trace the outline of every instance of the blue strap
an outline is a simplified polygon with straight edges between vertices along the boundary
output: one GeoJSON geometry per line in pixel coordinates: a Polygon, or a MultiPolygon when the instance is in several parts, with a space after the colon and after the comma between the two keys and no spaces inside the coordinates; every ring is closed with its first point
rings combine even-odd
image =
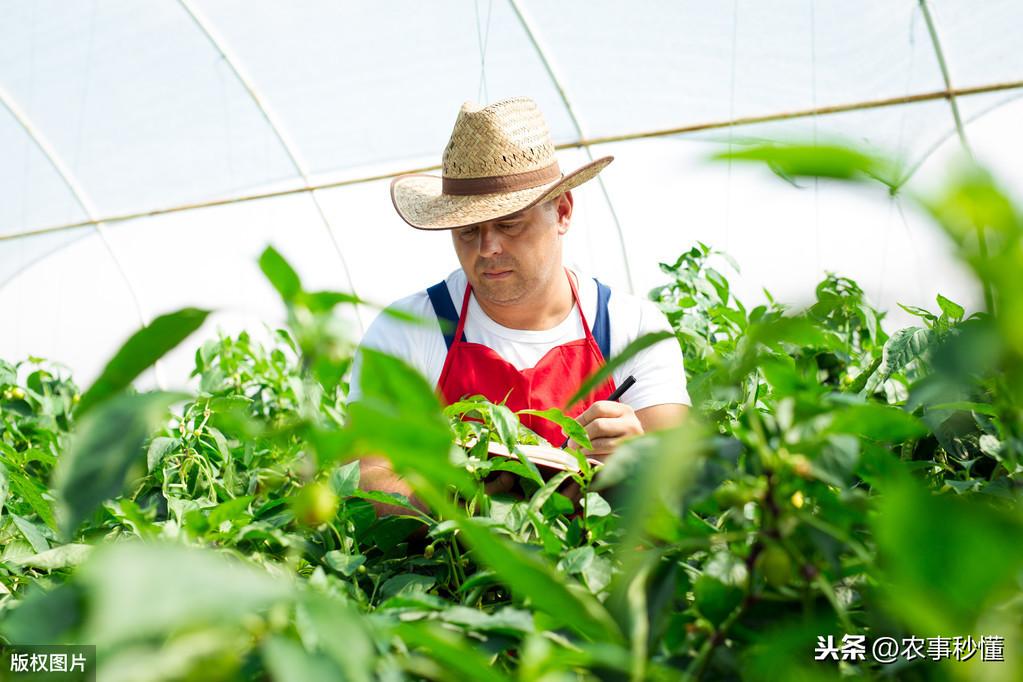
{"type": "Polygon", "coordinates": [[[605,363],[610,359],[610,330],[608,308],[608,303],[611,293],[610,288],[594,278],[598,290],[597,311],[592,330],[594,338],[603,356],[605,363]]]}
{"type": "Polygon", "coordinates": [[[442,281],[428,288],[427,292],[441,328],[448,350],[452,346],[458,322],[458,315],[447,287],[446,281],[442,281]]]}

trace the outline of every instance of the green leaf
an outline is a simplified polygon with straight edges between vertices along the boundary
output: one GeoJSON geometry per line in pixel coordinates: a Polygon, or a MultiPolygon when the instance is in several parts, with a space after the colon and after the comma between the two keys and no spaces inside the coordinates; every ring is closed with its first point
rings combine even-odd
{"type": "Polygon", "coordinates": [[[57,522],[52,508],[49,502],[42,495],[48,491],[34,479],[32,479],[19,472],[13,470],[8,472],[7,476],[10,487],[10,491],[15,496],[20,498],[27,503],[46,525],[55,530],[57,529],[57,522]]]}
{"type": "Polygon", "coordinates": [[[427,621],[399,623],[392,631],[404,641],[409,648],[432,659],[439,664],[445,679],[466,680],[470,682],[481,680],[494,680],[498,682],[511,680],[499,668],[491,664],[490,658],[477,652],[475,648],[466,646],[466,640],[457,634],[445,630],[435,623],[427,621]]]}
{"type": "Polygon", "coordinates": [[[259,259],[259,267],[272,285],[278,292],[286,304],[292,303],[302,290],[300,278],[296,272],[280,253],[272,247],[268,246],[261,255],[259,259]]]}
{"type": "Polygon", "coordinates": [[[262,657],[275,682],[334,682],[345,678],[332,660],[321,654],[311,654],[305,651],[301,645],[292,640],[277,635],[266,638],[261,648],[262,657]]]}
{"type": "Polygon", "coordinates": [[[215,529],[219,529],[221,525],[226,523],[235,526],[245,523],[253,517],[248,509],[254,498],[248,495],[228,500],[214,507],[209,511],[208,520],[209,525],[215,529]]]}
{"type": "Polygon", "coordinates": [[[593,594],[598,594],[610,585],[613,574],[613,565],[611,561],[602,557],[597,557],[583,569],[582,574],[587,586],[593,594]]]}
{"type": "Polygon", "coordinates": [[[80,417],[97,405],[128,386],[140,374],[200,327],[210,312],[193,308],[186,308],[175,312],[159,316],[148,325],[134,334],[120,349],[109,362],[93,385],[82,396],[75,414],[80,417]]]}
{"type": "Polygon", "coordinates": [[[571,472],[565,471],[560,471],[545,482],[533,495],[527,509],[527,515],[539,512],[562,484],[566,480],[571,476],[571,472]]]}
{"type": "Polygon", "coordinates": [[[49,549],[49,545],[39,530],[29,521],[16,514],[11,513],[10,516],[27,541],[31,544],[33,548],[37,553],[41,553],[45,552],[49,549]]]}
{"type": "Polygon", "coordinates": [[[490,406],[491,417],[494,429],[501,442],[510,452],[514,452],[517,448],[520,423],[514,412],[505,406],[498,404],[494,404],[490,406]]]}
{"type": "Polygon", "coordinates": [[[893,188],[897,184],[894,179],[885,179],[888,173],[886,164],[880,159],[844,146],[828,144],[800,145],[783,145],[769,144],[715,154],[712,158],[716,160],[733,160],[765,163],[777,174],[786,179],[797,177],[825,177],[850,180],[874,178],[893,188]]]}
{"type": "Polygon", "coordinates": [[[85,544],[76,544],[72,543],[55,547],[31,556],[21,558],[15,561],[18,565],[34,569],[51,571],[76,566],[84,562],[93,550],[93,546],[85,544]]]}
{"type": "Polygon", "coordinates": [[[837,433],[846,433],[879,441],[898,442],[921,436],[927,433],[927,429],[915,416],[898,407],[870,403],[866,404],[850,406],[834,412],[830,431],[837,433]]]}
{"type": "Polygon", "coordinates": [[[925,309],[915,306],[906,305],[898,303],[899,307],[908,313],[912,315],[928,322],[933,323],[937,321],[937,316],[925,309]]]}
{"type": "Polygon", "coordinates": [[[342,498],[348,497],[354,494],[358,488],[360,481],[360,462],[356,460],[336,468],[331,473],[330,480],[330,484],[335,494],[342,498]]]}
{"type": "Polygon", "coordinates": [[[300,298],[302,302],[314,313],[328,313],[335,307],[340,304],[347,304],[356,305],[365,303],[359,297],[353,294],[339,292],[325,291],[313,292],[303,294],[300,298]]]}
{"type": "Polygon", "coordinates": [[[478,609],[455,605],[444,608],[439,615],[444,622],[455,624],[481,632],[503,633],[513,636],[519,636],[536,631],[532,612],[511,607],[505,607],[493,613],[487,613],[478,609]]]}
{"type": "Polygon", "coordinates": [[[561,410],[557,408],[550,408],[543,410],[525,409],[517,412],[516,414],[527,414],[541,417],[555,423],[560,426],[567,437],[574,441],[582,448],[587,450],[592,448],[592,444],[584,428],[579,424],[577,420],[567,415],[561,410]]]}
{"type": "Polygon", "coordinates": [[[865,395],[870,395],[885,381],[894,373],[901,371],[911,362],[924,355],[928,350],[930,343],[930,334],[928,330],[916,327],[912,327],[896,331],[883,346],[881,363],[876,371],[869,379],[863,391],[865,395]]]}
{"type": "Polygon", "coordinates": [[[741,560],[727,552],[716,552],[704,568],[704,572],[693,584],[694,599],[698,610],[716,626],[725,620],[741,602],[749,577],[746,567],[741,560]]]}
{"type": "Polygon", "coordinates": [[[5,385],[15,385],[17,382],[17,371],[15,367],[9,363],[3,360],[0,360],[0,386],[5,385]]]}
{"type": "Polygon", "coordinates": [[[991,404],[966,401],[953,401],[955,402],[940,403],[928,406],[928,410],[936,411],[941,410],[961,410],[970,411],[991,416],[997,416],[999,413],[997,408],[991,404]]]}
{"type": "Polygon", "coordinates": [[[521,551],[472,519],[462,517],[456,519],[463,535],[472,547],[476,558],[495,572],[516,593],[531,600],[535,608],[547,614],[559,624],[569,628],[594,641],[622,643],[623,639],[621,632],[603,606],[589,594],[581,590],[572,590],[549,565],[521,551]]]}
{"type": "Polygon", "coordinates": [[[55,490],[63,505],[62,529],[68,535],[104,501],[120,494],[133,467],[138,464],[138,474],[143,472],[141,459],[143,443],[164,420],[170,406],[184,397],[178,394],[154,392],[136,395],[123,394],[110,399],[91,411],[77,423],[67,452],[59,461],[54,473],[55,490]]]}
{"type": "Polygon", "coordinates": [[[924,490],[912,478],[888,486],[871,518],[879,549],[879,563],[886,567],[883,584],[891,609],[906,619],[909,628],[923,636],[945,632],[975,632],[977,621],[990,607],[996,607],[1018,591],[1017,577],[1023,566],[1023,545],[1019,542],[1023,529],[1023,521],[1018,514],[987,506],[974,497],[936,496],[924,490]]]}
{"type": "Polygon", "coordinates": [[[996,437],[989,434],[982,434],[978,440],[978,446],[983,453],[997,460],[1001,460],[1001,456],[1002,442],[996,437]]]}
{"type": "Polygon", "coordinates": [[[104,505],[119,522],[128,527],[137,535],[142,538],[149,538],[159,534],[163,529],[152,522],[146,513],[132,500],[123,497],[115,501],[108,502],[104,505]]]}
{"type": "Polygon", "coordinates": [[[320,458],[333,459],[370,454],[387,456],[398,473],[406,477],[412,484],[425,479],[437,486],[453,485],[470,495],[473,483],[464,469],[455,466],[451,460],[452,436],[448,420],[444,417],[439,399],[431,386],[415,369],[398,359],[370,349],[362,349],[362,400],[348,405],[348,421],[344,432],[317,434],[313,436],[320,458]]]}
{"type": "Polygon", "coordinates": [[[601,517],[610,515],[612,510],[608,502],[597,492],[588,492],[584,499],[584,507],[587,518],[601,517]]]}
{"type": "Polygon", "coordinates": [[[661,331],[643,334],[627,345],[619,354],[608,361],[596,372],[588,378],[570,399],[566,402],[565,409],[569,408],[591,392],[618,368],[644,350],[655,344],[675,337],[674,332],[661,331]]]}
{"type": "Polygon", "coordinates": [[[147,468],[148,472],[152,473],[162,461],[164,457],[178,447],[179,443],[178,438],[166,437],[161,436],[153,439],[147,451],[147,468]]]}
{"type": "Polygon", "coordinates": [[[330,596],[308,591],[298,606],[297,613],[304,617],[296,618],[296,626],[306,646],[323,651],[335,661],[344,673],[339,679],[367,682],[374,678],[373,672],[376,655],[374,644],[365,626],[365,620],[354,609],[330,596]]]}
{"type": "Polygon", "coordinates": [[[10,613],[6,613],[0,624],[0,632],[9,642],[31,642],[35,644],[50,644],[67,643],[64,635],[77,625],[81,619],[82,596],[78,587],[70,583],[63,583],[52,589],[45,591],[37,584],[30,585],[26,594],[10,613]]]}
{"type": "Polygon", "coordinates": [[[386,403],[396,411],[413,413],[423,411],[436,414],[439,420],[442,406],[432,387],[420,373],[402,360],[369,348],[359,350],[362,360],[361,388],[364,400],[374,400],[386,403]]]}
{"type": "Polygon", "coordinates": [[[750,326],[749,338],[770,348],[784,351],[785,345],[816,348],[829,347],[830,343],[826,332],[811,320],[805,317],[782,317],[750,326]]]}
{"type": "Polygon", "coordinates": [[[359,567],[365,563],[366,557],[360,554],[354,555],[345,554],[339,550],[334,550],[327,552],[324,556],[324,560],[329,567],[347,577],[349,577],[355,573],[359,567]]]}
{"type": "Polygon", "coordinates": [[[431,576],[409,573],[394,576],[385,581],[380,587],[380,595],[384,598],[396,596],[408,592],[427,592],[435,583],[435,579],[431,576]]]}
{"type": "Polygon", "coordinates": [[[541,511],[546,518],[553,519],[558,516],[567,516],[573,513],[575,508],[572,501],[558,492],[554,492],[542,506],[541,511]]]}
{"type": "Polygon", "coordinates": [[[570,550],[558,564],[558,568],[568,574],[575,574],[584,571],[593,561],[595,557],[595,553],[592,546],[584,546],[570,550]]]}
{"type": "Polygon", "coordinates": [[[361,499],[404,508],[411,512],[413,516],[428,521],[432,520],[412,503],[408,497],[399,493],[392,493],[372,490],[370,491],[357,490],[349,496],[354,498],[361,499]]]}
{"type": "Polygon", "coordinates": [[[90,610],[83,640],[109,645],[116,642],[166,636],[179,629],[236,621],[245,615],[288,599],[293,591],[289,581],[281,575],[273,575],[223,554],[175,545],[152,543],[121,542],[97,549],[86,563],[79,567],[77,577],[89,596],[90,610]]]}
{"type": "Polygon", "coordinates": [[[497,435],[500,441],[528,472],[527,477],[542,485],[543,478],[535,464],[526,457],[518,447],[518,442],[520,423],[516,414],[502,404],[490,404],[489,409],[493,430],[497,435]]]}
{"type": "Polygon", "coordinates": [[[960,321],[966,312],[963,307],[946,298],[939,293],[937,296],[937,302],[942,311],[953,321],[960,321]]]}
{"type": "Polygon", "coordinates": [[[716,626],[725,620],[741,602],[743,595],[742,590],[732,585],[727,585],[715,577],[704,574],[697,578],[693,586],[694,597],[696,607],[704,617],[716,626]]]}

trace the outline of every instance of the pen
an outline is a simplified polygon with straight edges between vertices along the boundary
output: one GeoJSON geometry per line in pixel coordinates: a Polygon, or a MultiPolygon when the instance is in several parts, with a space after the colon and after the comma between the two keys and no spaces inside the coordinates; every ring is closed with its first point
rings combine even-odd
{"type": "MultiPolygon", "coordinates": [[[[617,402],[624,394],[636,381],[633,375],[629,375],[606,399],[608,401],[617,402]]],[[[568,446],[571,439],[570,437],[566,439],[561,447],[563,449],[568,446]]]]}

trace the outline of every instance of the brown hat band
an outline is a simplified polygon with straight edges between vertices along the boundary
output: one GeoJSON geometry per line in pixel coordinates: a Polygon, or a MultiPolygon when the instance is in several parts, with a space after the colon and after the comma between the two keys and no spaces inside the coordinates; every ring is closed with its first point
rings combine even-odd
{"type": "Polygon", "coordinates": [[[476,178],[454,178],[444,177],[442,181],[442,193],[449,195],[477,195],[510,192],[536,187],[558,179],[563,175],[556,161],[550,165],[541,169],[508,175],[476,178]]]}

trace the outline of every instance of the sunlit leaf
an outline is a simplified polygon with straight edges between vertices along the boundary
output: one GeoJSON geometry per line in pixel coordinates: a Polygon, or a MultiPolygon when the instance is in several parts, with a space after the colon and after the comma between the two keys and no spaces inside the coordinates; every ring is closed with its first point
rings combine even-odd
{"type": "Polygon", "coordinates": [[[913,327],[900,330],[892,335],[884,345],[882,353],[882,360],[876,371],[867,382],[863,392],[868,395],[872,393],[886,380],[894,373],[902,370],[911,362],[923,356],[929,348],[931,337],[929,330],[913,327]]]}
{"type": "Polygon", "coordinates": [[[260,268],[269,281],[278,292],[285,303],[291,303],[302,290],[301,282],[299,276],[291,266],[276,249],[268,246],[263,252],[258,260],[260,268]]]}
{"type": "Polygon", "coordinates": [[[958,321],[964,316],[965,312],[964,308],[943,296],[939,293],[936,300],[940,308],[948,317],[954,321],[958,321]]]}
{"type": "Polygon", "coordinates": [[[175,312],[159,316],[148,325],[134,334],[116,353],[90,388],[82,395],[76,414],[81,417],[98,404],[126,387],[144,371],[199,328],[208,316],[209,311],[192,308],[186,308],[175,312]]]}
{"type": "Polygon", "coordinates": [[[826,144],[802,145],[793,144],[785,145],[769,144],[723,152],[714,155],[714,160],[729,160],[758,162],[766,164],[777,174],[786,179],[801,177],[824,177],[848,180],[861,179],[875,179],[893,187],[897,184],[891,174],[889,166],[878,158],[845,146],[826,144]]]}

